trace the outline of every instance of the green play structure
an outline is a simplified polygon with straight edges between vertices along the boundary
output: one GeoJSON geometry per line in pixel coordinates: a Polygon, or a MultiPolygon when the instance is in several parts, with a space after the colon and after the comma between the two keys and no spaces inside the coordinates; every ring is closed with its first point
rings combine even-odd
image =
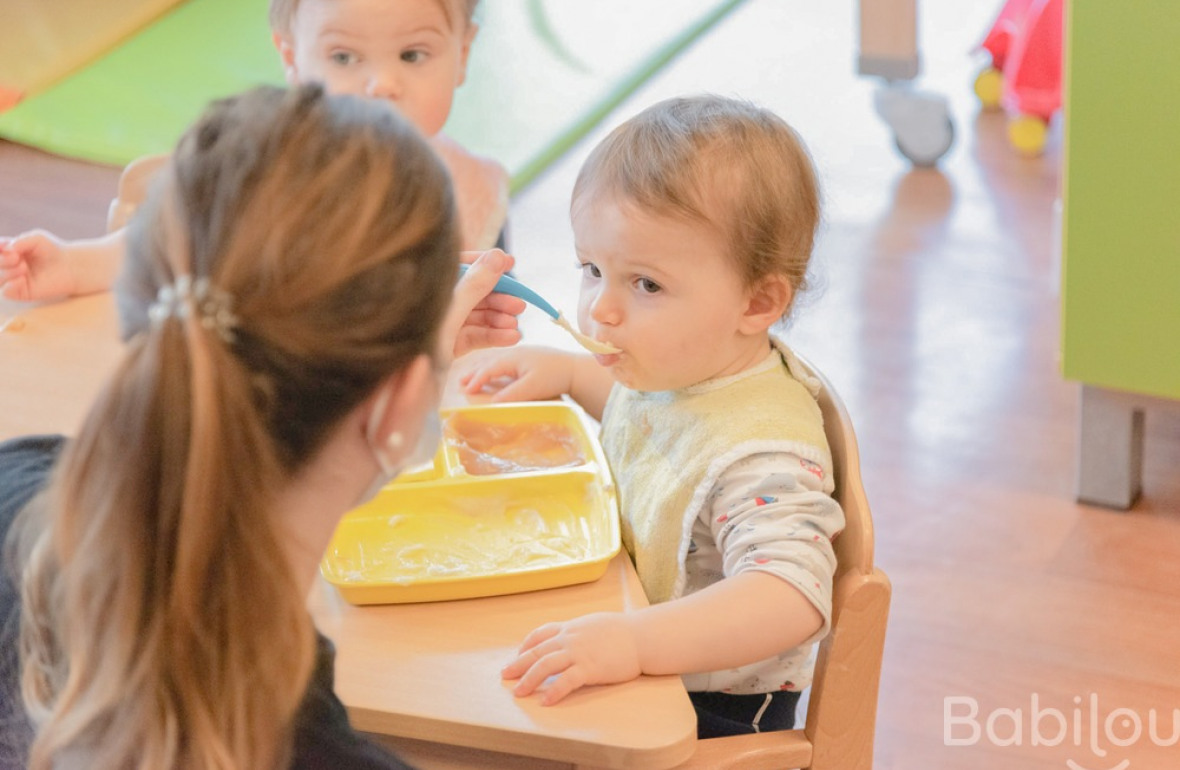
{"type": "Polygon", "coordinates": [[[1180,406],[1180,348],[1175,335],[1180,326],[1180,158],[1177,150],[1176,94],[1180,93],[1180,48],[1176,44],[1180,21],[1180,4],[1161,0],[1127,3],[1075,0],[1067,4],[1066,107],[1063,200],[1062,355],[1064,377],[1081,382],[1078,446],[1078,499],[1119,509],[1131,506],[1140,492],[1143,462],[1145,412],[1176,409],[1180,406]]]}
{"type": "MultiPolygon", "coordinates": [[[[467,82],[459,89],[447,133],[474,151],[497,159],[509,169],[514,191],[528,183],[668,61],[742,2],[738,0],[678,0],[674,3],[621,0],[484,0],[476,14],[481,29],[470,58],[467,82]]],[[[271,45],[264,0],[186,0],[73,73],[0,114],[0,136],[66,156],[122,165],[141,155],[166,152],[207,101],[259,84],[283,82],[277,56],[271,45]]]]}

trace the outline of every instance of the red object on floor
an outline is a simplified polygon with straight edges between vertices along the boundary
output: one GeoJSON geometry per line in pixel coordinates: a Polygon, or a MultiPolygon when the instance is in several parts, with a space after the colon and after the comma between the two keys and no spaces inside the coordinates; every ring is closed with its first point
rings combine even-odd
{"type": "Polygon", "coordinates": [[[991,54],[993,66],[1003,74],[1002,106],[1009,112],[1038,116],[1047,122],[1061,106],[1061,90],[1064,0],[1007,0],[981,45],[991,54]]]}

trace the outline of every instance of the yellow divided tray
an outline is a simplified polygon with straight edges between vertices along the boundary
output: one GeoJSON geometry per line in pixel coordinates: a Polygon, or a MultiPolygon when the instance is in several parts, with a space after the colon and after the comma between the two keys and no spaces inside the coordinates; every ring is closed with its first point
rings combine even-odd
{"type": "Polygon", "coordinates": [[[618,511],[613,483],[589,418],[576,405],[560,402],[471,406],[443,411],[444,437],[433,464],[404,475],[341,520],[322,562],[321,573],[352,604],[402,603],[459,599],[544,589],[599,579],[620,547],[618,511]]]}

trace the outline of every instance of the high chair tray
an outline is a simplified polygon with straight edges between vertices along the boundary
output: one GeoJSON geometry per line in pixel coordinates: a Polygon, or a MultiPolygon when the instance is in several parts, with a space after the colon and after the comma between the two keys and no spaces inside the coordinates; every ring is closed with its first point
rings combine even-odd
{"type": "Polygon", "coordinates": [[[615,487],[588,417],[575,405],[559,402],[465,406],[443,411],[444,436],[433,463],[409,473],[383,488],[372,500],[343,516],[321,564],[321,574],[352,604],[366,604],[438,601],[521,592],[592,581],[600,578],[621,546],[615,487]]]}

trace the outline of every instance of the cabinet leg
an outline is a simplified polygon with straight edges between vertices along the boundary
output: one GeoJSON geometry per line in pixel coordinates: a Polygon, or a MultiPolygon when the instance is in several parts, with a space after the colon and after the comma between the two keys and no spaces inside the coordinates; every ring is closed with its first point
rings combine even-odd
{"type": "Polygon", "coordinates": [[[1141,492],[1144,437],[1144,410],[1124,396],[1095,386],[1082,385],[1077,452],[1077,498],[1079,502],[1124,510],[1130,508],[1141,492]]]}

